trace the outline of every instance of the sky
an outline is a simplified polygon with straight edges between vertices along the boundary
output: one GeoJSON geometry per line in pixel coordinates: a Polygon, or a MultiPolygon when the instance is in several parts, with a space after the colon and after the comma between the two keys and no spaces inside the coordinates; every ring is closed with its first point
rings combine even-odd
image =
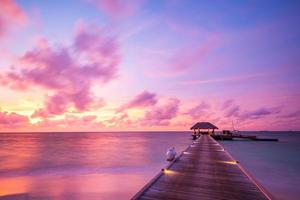
{"type": "Polygon", "coordinates": [[[221,129],[232,129],[249,130],[300,130],[300,1],[255,0],[243,1],[153,0],[55,0],[48,1],[32,0],[0,0],[0,131],[177,131],[188,130],[196,121],[210,121],[221,129]]]}

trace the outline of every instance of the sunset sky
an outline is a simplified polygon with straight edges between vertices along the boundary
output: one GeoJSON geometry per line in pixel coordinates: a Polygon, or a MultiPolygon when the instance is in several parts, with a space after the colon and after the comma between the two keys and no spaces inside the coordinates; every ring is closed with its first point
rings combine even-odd
{"type": "Polygon", "coordinates": [[[195,121],[210,121],[222,129],[231,129],[232,120],[236,129],[247,130],[300,130],[300,1],[269,1],[265,0],[233,1],[165,0],[53,0],[49,1],[33,0],[0,0],[0,131],[108,131],[131,130],[188,130],[195,121]]]}

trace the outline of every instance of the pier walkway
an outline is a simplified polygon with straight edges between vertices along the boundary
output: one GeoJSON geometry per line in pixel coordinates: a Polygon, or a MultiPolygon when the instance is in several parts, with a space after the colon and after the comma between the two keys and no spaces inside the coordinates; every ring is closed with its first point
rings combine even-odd
{"type": "Polygon", "coordinates": [[[208,200],[226,199],[235,200],[264,200],[271,199],[270,195],[252,178],[247,173],[223,148],[222,146],[209,135],[203,135],[191,145],[174,161],[164,170],[155,177],[131,199],[134,200],[197,200],[195,199],[208,200]]]}

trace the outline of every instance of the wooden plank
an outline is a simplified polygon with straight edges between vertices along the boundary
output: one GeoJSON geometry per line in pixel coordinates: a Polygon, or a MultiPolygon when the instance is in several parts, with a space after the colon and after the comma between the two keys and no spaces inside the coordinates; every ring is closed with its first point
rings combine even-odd
{"type": "Polygon", "coordinates": [[[191,145],[174,161],[168,166],[164,172],[161,172],[136,194],[131,200],[162,200],[166,199],[173,200],[204,199],[208,200],[217,199],[227,199],[240,200],[238,199],[249,200],[253,199],[264,200],[271,199],[271,196],[234,160],[230,154],[224,150],[224,148],[209,135],[203,135],[191,145]]]}

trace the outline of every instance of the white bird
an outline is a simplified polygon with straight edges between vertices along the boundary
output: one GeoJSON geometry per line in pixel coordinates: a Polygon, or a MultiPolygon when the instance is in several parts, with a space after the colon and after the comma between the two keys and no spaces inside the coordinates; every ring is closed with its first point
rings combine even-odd
{"type": "Polygon", "coordinates": [[[170,148],[169,148],[166,154],[166,160],[169,161],[173,161],[174,160],[176,156],[176,152],[174,147],[170,148]]]}

